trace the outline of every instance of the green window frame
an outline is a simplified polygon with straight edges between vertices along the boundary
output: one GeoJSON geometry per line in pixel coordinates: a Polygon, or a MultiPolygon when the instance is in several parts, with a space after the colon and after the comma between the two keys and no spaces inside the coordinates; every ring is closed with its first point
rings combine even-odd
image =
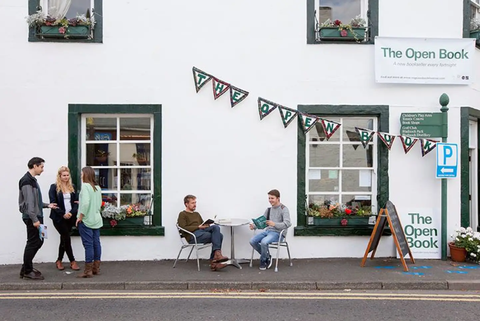
{"type": "MultiPolygon", "coordinates": [[[[480,49],[480,34],[479,32],[475,32],[471,33],[470,26],[470,24],[472,16],[472,12],[473,0],[464,0],[463,5],[464,10],[463,11],[463,38],[477,38],[476,43],[476,47],[480,49]]],[[[480,13],[476,13],[477,17],[479,17],[480,13]]],[[[479,4],[475,3],[477,7],[479,4]]],[[[477,18],[477,20],[480,20],[480,18],[477,18]]]]}
{"type": "Polygon", "coordinates": [[[153,187],[153,208],[152,225],[140,226],[117,226],[112,228],[107,222],[102,229],[102,235],[164,235],[164,227],[160,225],[162,222],[161,207],[162,209],[161,198],[161,130],[162,122],[161,105],[118,105],[82,104],[69,104],[68,115],[68,135],[69,167],[71,171],[72,180],[76,186],[80,186],[81,155],[82,141],[81,123],[83,114],[140,114],[148,114],[153,115],[153,122],[154,126],[153,131],[152,143],[155,147],[153,149],[153,179],[155,183],[153,187]]]}
{"type": "Polygon", "coordinates": [[[379,0],[368,0],[368,8],[367,15],[368,21],[367,40],[359,43],[355,42],[335,41],[320,41],[316,40],[316,19],[315,15],[317,8],[315,8],[315,0],[306,0],[307,18],[306,20],[307,24],[306,28],[307,40],[307,44],[355,44],[359,45],[364,44],[374,44],[375,37],[378,36],[378,30],[379,0]]]}
{"type": "MultiPolygon", "coordinates": [[[[52,38],[41,38],[36,36],[34,28],[29,28],[29,32],[28,39],[29,42],[59,42],[92,43],[103,43],[103,0],[94,0],[93,14],[95,18],[95,26],[93,30],[93,39],[74,39],[52,38]]],[[[39,10],[40,6],[40,0],[28,0],[28,14],[30,15],[35,13],[39,10]]]]}
{"type": "MultiPolygon", "coordinates": [[[[299,120],[298,131],[297,156],[297,225],[294,229],[294,235],[299,236],[342,235],[371,235],[374,226],[352,226],[328,227],[307,225],[305,209],[306,199],[306,137],[299,120]]],[[[389,106],[385,105],[299,105],[297,109],[302,112],[320,117],[328,118],[330,116],[350,117],[367,116],[377,118],[378,131],[389,132],[389,106]]],[[[382,142],[377,142],[377,201],[378,209],[383,208],[389,197],[388,156],[389,158],[388,149],[382,142]]],[[[385,234],[389,234],[389,230],[385,230],[385,234]]],[[[376,135],[375,139],[380,140],[376,135]]]]}

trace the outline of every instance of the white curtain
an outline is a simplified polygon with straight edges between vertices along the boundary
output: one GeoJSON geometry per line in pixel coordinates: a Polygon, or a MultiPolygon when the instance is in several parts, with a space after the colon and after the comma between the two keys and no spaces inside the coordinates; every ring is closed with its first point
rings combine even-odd
{"type": "Polygon", "coordinates": [[[57,19],[55,20],[63,19],[67,13],[69,9],[71,4],[71,0],[48,0],[48,15],[51,17],[57,19]]]}

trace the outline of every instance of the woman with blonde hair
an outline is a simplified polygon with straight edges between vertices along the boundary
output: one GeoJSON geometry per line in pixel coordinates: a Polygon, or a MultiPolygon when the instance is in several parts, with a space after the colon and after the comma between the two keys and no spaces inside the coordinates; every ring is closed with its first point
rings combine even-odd
{"type": "Polygon", "coordinates": [[[50,203],[56,203],[57,207],[51,209],[50,218],[52,219],[54,226],[60,235],[60,241],[57,259],[55,263],[58,270],[65,270],[62,261],[66,251],[69,260],[71,269],[76,270],[80,270],[74,256],[71,244],[71,236],[70,238],[72,227],[75,225],[78,207],[78,196],[72,184],[69,167],[63,166],[59,168],[57,173],[56,182],[50,186],[49,193],[50,203]]]}
{"type": "Polygon", "coordinates": [[[95,172],[90,166],[82,168],[81,174],[82,184],[79,200],[79,206],[76,224],[80,234],[83,245],[85,249],[85,269],[83,273],[78,276],[84,278],[91,277],[95,274],[100,274],[101,245],[100,240],[100,229],[103,225],[103,221],[100,213],[102,201],[101,188],[95,183],[95,172]]]}

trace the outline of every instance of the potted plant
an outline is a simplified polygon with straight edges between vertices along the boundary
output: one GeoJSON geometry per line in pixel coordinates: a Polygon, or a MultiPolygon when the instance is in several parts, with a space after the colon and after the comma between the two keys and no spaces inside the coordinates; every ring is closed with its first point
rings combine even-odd
{"type": "Polygon", "coordinates": [[[338,20],[332,21],[328,19],[320,25],[319,34],[320,40],[331,40],[352,41],[361,42],[365,40],[366,26],[366,21],[359,16],[357,16],[351,20],[349,24],[345,24],[338,20]]]}
{"type": "Polygon", "coordinates": [[[45,15],[41,10],[27,17],[27,22],[30,28],[34,28],[36,36],[44,38],[63,38],[67,39],[71,38],[82,39],[92,39],[92,32],[94,25],[94,19],[90,17],[90,11],[87,11],[87,14],[77,15],[76,17],[69,19],[65,18],[57,19],[45,15]]]}
{"type": "Polygon", "coordinates": [[[470,22],[470,38],[475,38],[477,46],[480,46],[480,20],[473,18],[472,18],[470,22]]]}
{"type": "Polygon", "coordinates": [[[111,153],[103,150],[101,150],[100,149],[95,152],[95,160],[99,163],[104,163],[106,162],[108,157],[110,154],[111,153]]]}
{"type": "Polygon", "coordinates": [[[131,156],[136,159],[139,165],[147,165],[149,160],[148,161],[147,153],[135,153],[131,156]]]}
{"type": "Polygon", "coordinates": [[[143,225],[144,221],[144,216],[147,215],[148,209],[145,205],[137,204],[133,204],[123,205],[119,207],[108,202],[103,204],[101,211],[102,217],[109,220],[110,225],[112,228],[118,225],[119,221],[123,221],[127,219],[131,223],[139,225],[143,225]]]}
{"type": "Polygon", "coordinates": [[[456,234],[453,241],[449,243],[450,252],[452,261],[459,262],[465,262],[467,258],[475,262],[480,262],[480,232],[474,232],[472,228],[470,227],[465,228],[461,227],[460,229],[456,230],[456,234]]]}
{"type": "Polygon", "coordinates": [[[370,206],[355,206],[337,203],[333,203],[329,201],[325,201],[323,205],[312,203],[309,204],[307,211],[307,215],[313,217],[313,224],[319,226],[363,226],[368,224],[370,216],[372,215],[370,206]]]}

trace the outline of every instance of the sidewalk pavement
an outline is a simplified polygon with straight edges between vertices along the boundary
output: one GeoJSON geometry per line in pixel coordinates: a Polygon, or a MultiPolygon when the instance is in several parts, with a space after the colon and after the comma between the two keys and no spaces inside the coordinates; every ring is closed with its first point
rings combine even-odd
{"type": "MultiPolygon", "coordinates": [[[[400,259],[390,258],[382,258],[368,259],[364,268],[360,266],[362,258],[336,259],[294,259],[291,268],[287,259],[279,260],[279,271],[275,273],[273,268],[263,271],[258,270],[259,260],[254,261],[252,269],[248,264],[242,264],[242,269],[230,266],[215,272],[210,271],[207,260],[201,260],[201,271],[197,272],[196,260],[178,261],[176,268],[172,268],[173,260],[147,261],[114,261],[102,262],[101,275],[86,279],[76,278],[79,273],[68,268],[69,264],[65,263],[65,270],[61,271],[57,270],[54,263],[39,263],[34,265],[46,278],[42,281],[23,280],[19,278],[20,265],[0,265],[0,291],[24,290],[177,290],[261,290],[342,290],[347,289],[360,290],[480,290],[480,265],[476,264],[436,260],[416,260],[415,265],[406,260],[410,272],[404,272],[400,259]]],[[[83,262],[78,263],[83,269],[83,262]]]]}

